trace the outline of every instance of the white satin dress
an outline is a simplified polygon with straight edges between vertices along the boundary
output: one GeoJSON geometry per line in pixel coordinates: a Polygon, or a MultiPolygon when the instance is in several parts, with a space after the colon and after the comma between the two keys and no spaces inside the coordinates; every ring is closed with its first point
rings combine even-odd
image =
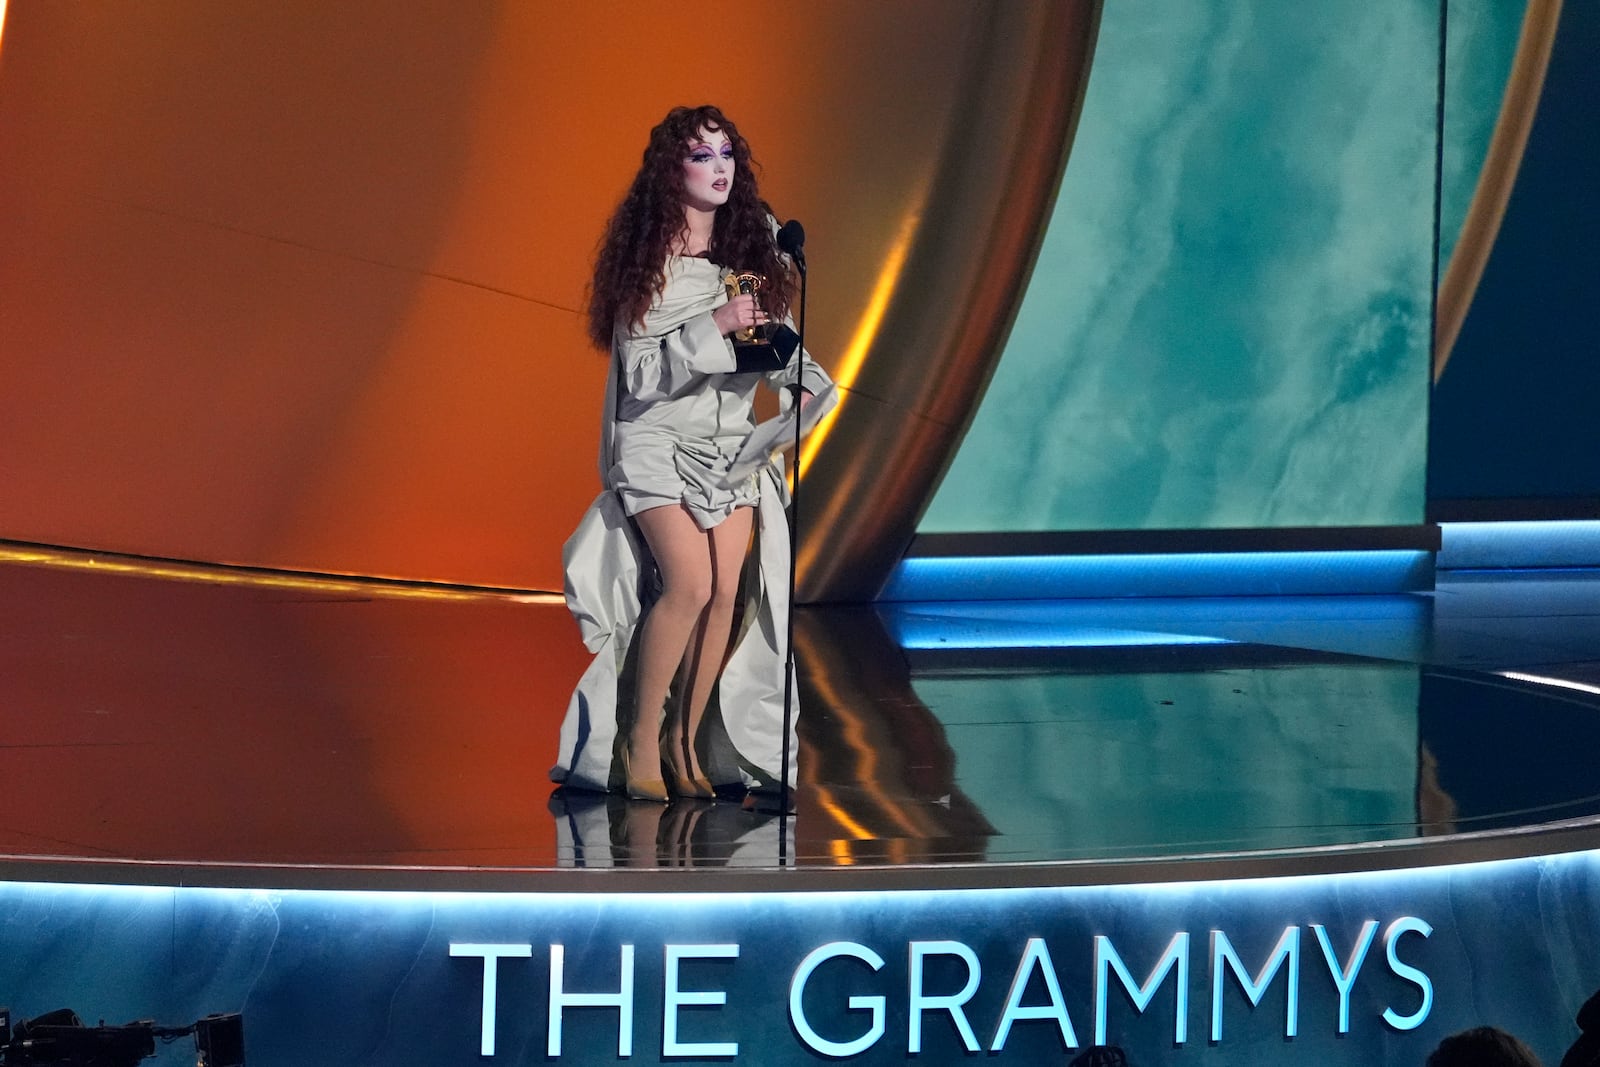
{"type": "MultiPolygon", "coordinates": [[[[797,370],[803,387],[817,396],[831,383],[826,373],[801,352],[782,372],[736,374],[733,346],[718,330],[710,314],[727,300],[723,268],[699,257],[671,257],[662,292],[637,327],[616,329],[602,426],[600,468],[605,487],[563,549],[566,600],[594,657],[570,698],[551,779],[567,787],[618,791],[623,781],[617,750],[634,718],[633,637],[656,586],[653,562],[629,517],[650,507],[684,503],[702,529],[711,529],[742,505],[756,508],[756,546],[743,574],[741,623],[707,711],[706,769],[715,784],[776,791],[782,778],[784,667],[786,659],[789,553],[784,478],[777,461],[730,487],[721,480],[754,424],[752,403],[758,379],[779,390],[779,406],[786,409],[797,370]]],[[[789,784],[794,785],[793,758],[798,749],[791,720],[789,784]]]]}

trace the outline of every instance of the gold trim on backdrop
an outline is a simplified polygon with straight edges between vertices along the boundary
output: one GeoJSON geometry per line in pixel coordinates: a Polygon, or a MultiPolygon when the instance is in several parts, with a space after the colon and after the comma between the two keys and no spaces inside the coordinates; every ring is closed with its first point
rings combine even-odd
{"type": "Polygon", "coordinates": [[[1026,285],[1051,211],[1081,109],[1099,23],[1101,0],[1073,0],[1049,4],[993,4],[965,59],[957,105],[946,124],[941,160],[921,202],[905,205],[898,239],[880,271],[876,289],[840,370],[841,401],[824,435],[811,447],[800,519],[799,598],[804,602],[874,599],[909,540],[988,383],[1026,285]]]}
{"type": "Polygon", "coordinates": [[[1560,18],[1563,0],[1529,0],[1500,112],[1461,233],[1440,286],[1434,348],[1433,381],[1442,376],[1469,309],[1499,231],[1537,111],[1560,18]]]}
{"type": "Polygon", "coordinates": [[[292,590],[327,596],[358,596],[371,599],[409,599],[457,601],[509,600],[521,603],[564,605],[563,595],[552,593],[465,587],[361,577],[330,576],[128,556],[82,550],[0,543],[0,564],[21,565],[204,584],[292,590]]]}
{"type": "MultiPolygon", "coordinates": [[[[922,218],[922,205],[926,197],[926,188],[920,188],[908,206],[898,234],[884,259],[866,306],[849,342],[835,367],[834,380],[842,393],[848,393],[859,378],[863,364],[877,337],[890,301],[904,268],[908,252],[922,218]]],[[[808,468],[831,430],[837,409],[826,416],[802,445],[800,467],[808,468]]]]}

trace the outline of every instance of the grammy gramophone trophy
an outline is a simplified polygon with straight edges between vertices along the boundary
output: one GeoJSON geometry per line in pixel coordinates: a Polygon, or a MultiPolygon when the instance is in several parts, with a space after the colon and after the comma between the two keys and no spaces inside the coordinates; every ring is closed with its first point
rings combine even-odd
{"type": "MultiPolygon", "coordinates": [[[[783,369],[797,346],[799,338],[793,329],[783,323],[766,323],[759,326],[746,327],[735,332],[732,336],[737,372],[766,372],[783,369]]],[[[743,293],[754,296],[758,299],[765,280],[759,275],[749,272],[728,273],[724,280],[730,300],[743,293]]]]}

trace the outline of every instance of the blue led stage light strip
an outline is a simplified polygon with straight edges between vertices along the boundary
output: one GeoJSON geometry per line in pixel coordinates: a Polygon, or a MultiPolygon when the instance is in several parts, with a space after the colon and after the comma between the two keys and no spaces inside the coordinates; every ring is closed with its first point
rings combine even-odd
{"type": "Polygon", "coordinates": [[[1047,620],[983,621],[900,614],[893,617],[890,627],[898,644],[905,649],[934,650],[996,648],[1094,648],[1232,644],[1228,639],[1214,636],[1114,628],[1101,626],[1061,625],[1047,620]]]}
{"type": "Polygon", "coordinates": [[[1552,521],[1504,521],[1441,523],[1442,544],[1437,565],[1440,570],[1581,567],[1600,567],[1600,521],[1556,520],[1552,521]]]}
{"type": "Polygon", "coordinates": [[[1423,655],[1432,601],[1404,593],[1376,596],[1216,597],[1019,600],[908,601],[878,604],[876,611],[890,635],[904,648],[939,651],[996,648],[1096,648],[1260,643],[1384,658],[1403,648],[1410,657],[1423,655]]]}
{"type": "Polygon", "coordinates": [[[1384,594],[1432,588],[1433,554],[1414,550],[1383,550],[1003,557],[913,557],[901,560],[879,600],[890,601],[1002,600],[1150,596],[1212,596],[1304,594],[1384,594]]]}

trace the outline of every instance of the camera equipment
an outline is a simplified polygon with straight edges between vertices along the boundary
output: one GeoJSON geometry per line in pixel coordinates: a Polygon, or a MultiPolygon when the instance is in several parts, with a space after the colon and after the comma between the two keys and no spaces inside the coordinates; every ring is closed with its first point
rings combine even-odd
{"type": "Polygon", "coordinates": [[[67,1067],[128,1067],[155,1055],[157,1038],[166,1043],[191,1034],[194,1038],[200,1067],[244,1067],[242,1016],[236,1013],[210,1015],[184,1028],[160,1027],[145,1019],[118,1026],[85,1026],[73,1010],[64,1007],[12,1026],[9,1009],[0,1008],[0,1063],[6,1067],[51,1064],[67,1067]]]}

